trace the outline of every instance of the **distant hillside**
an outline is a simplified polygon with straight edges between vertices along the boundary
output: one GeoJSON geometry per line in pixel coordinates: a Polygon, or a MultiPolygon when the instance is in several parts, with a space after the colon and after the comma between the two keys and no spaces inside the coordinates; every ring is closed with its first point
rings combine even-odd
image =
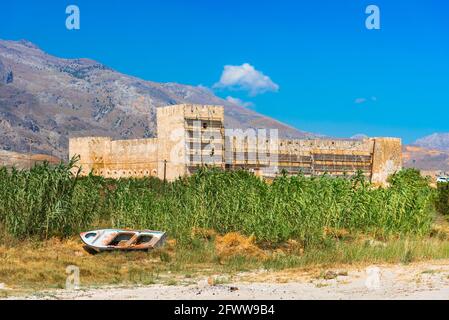
{"type": "Polygon", "coordinates": [[[31,144],[32,152],[52,154],[62,158],[67,158],[68,137],[73,136],[102,135],[117,139],[154,137],[156,131],[155,116],[157,107],[182,103],[192,103],[221,105],[225,106],[226,127],[245,128],[278,128],[282,137],[298,138],[315,136],[312,134],[303,132],[245,108],[233,104],[216,96],[206,88],[172,83],[156,83],[119,73],[100,63],[87,59],[62,59],[47,54],[32,43],[25,41],[0,41],[0,149],[23,152],[28,152],[31,144]]]}
{"type": "Polygon", "coordinates": [[[427,136],[417,140],[414,144],[414,145],[429,149],[433,149],[440,150],[447,152],[449,152],[449,133],[434,133],[434,134],[427,136]]]}
{"type": "Polygon", "coordinates": [[[418,139],[414,143],[403,148],[403,159],[405,167],[414,167],[423,170],[445,171],[449,171],[449,133],[434,133],[434,134],[418,139]]]}
{"type": "Polygon", "coordinates": [[[53,156],[38,154],[29,154],[13,152],[8,151],[0,150],[0,167],[14,167],[17,169],[25,169],[38,163],[42,163],[46,161],[52,164],[57,164],[61,160],[53,156]]]}
{"type": "Polygon", "coordinates": [[[428,149],[417,146],[409,145],[403,147],[403,161],[404,167],[410,167],[417,168],[423,170],[434,170],[449,171],[449,151],[445,151],[432,149],[428,149]]]}

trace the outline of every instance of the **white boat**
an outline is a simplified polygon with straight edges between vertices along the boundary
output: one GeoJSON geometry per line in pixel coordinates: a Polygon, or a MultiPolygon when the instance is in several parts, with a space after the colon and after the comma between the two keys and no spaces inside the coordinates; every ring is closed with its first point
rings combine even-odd
{"type": "Polygon", "coordinates": [[[80,233],[80,236],[82,240],[88,248],[97,252],[119,250],[149,250],[161,246],[165,241],[166,237],[166,233],[161,231],[143,230],[108,229],[101,229],[103,230],[98,230],[80,233]]]}

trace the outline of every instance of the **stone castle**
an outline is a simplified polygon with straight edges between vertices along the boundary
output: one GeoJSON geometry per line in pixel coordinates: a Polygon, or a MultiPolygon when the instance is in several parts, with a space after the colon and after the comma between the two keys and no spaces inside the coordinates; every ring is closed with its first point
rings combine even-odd
{"type": "Polygon", "coordinates": [[[157,138],[126,140],[113,140],[107,137],[93,137],[71,138],[69,142],[69,157],[80,156],[81,174],[85,175],[91,173],[109,178],[121,178],[154,176],[171,181],[183,176],[191,174],[203,166],[216,167],[228,170],[243,168],[250,170],[259,176],[272,177],[280,173],[296,174],[301,173],[309,176],[327,174],[334,176],[350,176],[360,171],[374,184],[385,184],[388,176],[402,168],[401,140],[397,138],[335,139],[278,139],[276,130],[252,129],[233,129],[224,127],[224,108],[220,106],[182,104],[158,108],[157,113],[157,138]]]}

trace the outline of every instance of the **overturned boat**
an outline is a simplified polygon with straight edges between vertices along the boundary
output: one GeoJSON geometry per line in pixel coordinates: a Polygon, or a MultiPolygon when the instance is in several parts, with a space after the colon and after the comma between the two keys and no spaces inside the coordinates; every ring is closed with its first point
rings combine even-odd
{"type": "Polygon", "coordinates": [[[166,237],[166,233],[161,231],[143,230],[134,230],[112,229],[105,229],[101,230],[98,230],[80,233],[81,240],[86,244],[85,248],[89,251],[97,252],[119,250],[129,251],[134,250],[150,250],[161,246],[164,244],[166,237]]]}

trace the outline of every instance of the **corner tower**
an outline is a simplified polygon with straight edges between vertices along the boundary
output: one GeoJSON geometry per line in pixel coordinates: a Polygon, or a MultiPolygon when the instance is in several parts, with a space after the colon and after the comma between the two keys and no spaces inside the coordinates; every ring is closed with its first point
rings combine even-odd
{"type": "Polygon", "coordinates": [[[157,113],[158,160],[159,166],[158,172],[161,179],[173,180],[179,177],[191,174],[197,170],[200,166],[211,166],[224,167],[224,108],[220,106],[186,104],[182,104],[158,108],[157,113]]]}

